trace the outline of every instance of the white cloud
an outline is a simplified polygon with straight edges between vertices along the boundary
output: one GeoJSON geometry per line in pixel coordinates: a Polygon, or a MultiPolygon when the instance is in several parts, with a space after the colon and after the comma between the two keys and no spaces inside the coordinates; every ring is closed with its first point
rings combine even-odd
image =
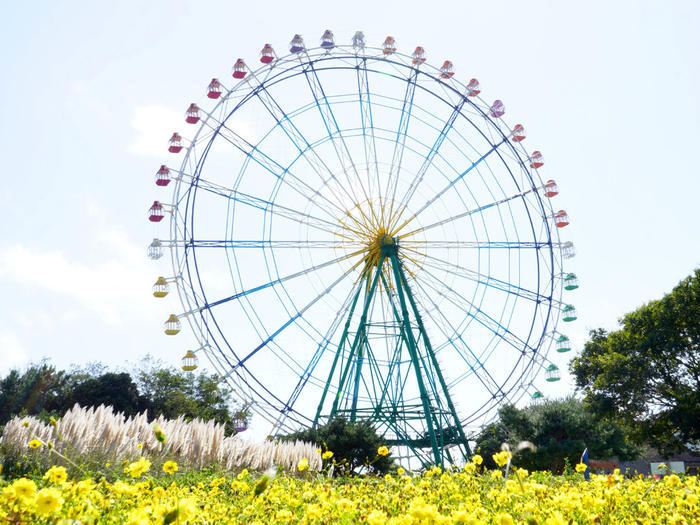
{"type": "Polygon", "coordinates": [[[12,368],[26,364],[29,359],[29,353],[26,349],[17,335],[13,330],[4,325],[0,327],[0,349],[2,349],[2,359],[0,365],[0,370],[8,370],[12,368]]]}
{"type": "MultiPolygon", "coordinates": [[[[144,251],[131,242],[121,228],[106,228],[95,242],[104,256],[103,260],[91,264],[69,258],[63,251],[34,249],[20,244],[0,248],[0,279],[23,286],[41,289],[45,292],[66,296],[70,300],[61,303],[61,311],[70,313],[71,318],[97,315],[101,321],[111,325],[122,325],[127,318],[145,314],[153,305],[147,300],[152,271],[144,261],[144,251]]],[[[24,319],[24,325],[30,319],[43,325],[41,313],[32,311],[24,319]]]]}
{"type": "Polygon", "coordinates": [[[168,141],[174,131],[180,132],[184,126],[184,111],[177,111],[161,105],[134,106],[130,124],[135,131],[135,135],[132,141],[127,147],[127,151],[133,154],[151,156],[161,158],[166,157],[168,141]]]}

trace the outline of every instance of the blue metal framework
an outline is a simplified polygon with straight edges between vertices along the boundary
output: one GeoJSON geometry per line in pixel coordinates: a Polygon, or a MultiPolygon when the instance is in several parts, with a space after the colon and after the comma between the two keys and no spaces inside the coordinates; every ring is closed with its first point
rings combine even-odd
{"type": "Polygon", "coordinates": [[[436,69],[398,53],[387,56],[378,49],[339,46],[294,53],[256,71],[231,89],[204,115],[178,170],[169,240],[161,242],[172,249],[173,270],[186,317],[213,365],[250,401],[252,410],[275,425],[273,432],[292,430],[347,411],[350,418],[371,416],[391,441],[424,461],[455,461],[449,447],[457,445],[463,458],[469,454],[465,429],[484,421],[501,402],[520,400],[544,366],[561,307],[562,244],[551,219],[553,210],[541,191],[544,186],[521,144],[513,142],[506,123],[489,115],[489,106],[454,79],[442,79],[436,69]],[[377,248],[387,236],[396,240],[393,251],[377,248]],[[230,282],[221,278],[228,267],[230,282]]]}

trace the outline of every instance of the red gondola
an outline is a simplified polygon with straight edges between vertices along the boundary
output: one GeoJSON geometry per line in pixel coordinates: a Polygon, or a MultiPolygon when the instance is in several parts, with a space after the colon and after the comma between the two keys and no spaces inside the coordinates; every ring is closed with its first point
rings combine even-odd
{"type": "Polygon", "coordinates": [[[554,218],[555,224],[558,228],[562,228],[568,225],[570,222],[568,215],[565,210],[560,210],[554,214],[554,218]]]}
{"type": "Polygon", "coordinates": [[[545,183],[544,188],[544,195],[549,198],[556,196],[559,192],[558,187],[555,181],[553,180],[549,180],[545,183]]]}
{"type": "Polygon", "coordinates": [[[170,182],[171,179],[169,175],[170,171],[165,165],[161,165],[159,169],[156,174],[156,185],[161,186],[167,186],[170,182]]]}
{"type": "Polygon", "coordinates": [[[263,49],[261,51],[261,56],[260,61],[265,64],[269,64],[275,60],[275,56],[274,51],[269,43],[264,45],[263,49]]]}
{"type": "Polygon", "coordinates": [[[467,86],[468,96],[472,96],[472,97],[477,95],[481,92],[480,87],[479,81],[477,79],[473,78],[473,80],[472,78],[467,86]]]}
{"type": "Polygon", "coordinates": [[[513,129],[512,134],[512,139],[510,139],[514,142],[519,142],[525,139],[526,137],[525,131],[523,126],[521,124],[517,124],[513,129]]]}
{"type": "Polygon", "coordinates": [[[440,69],[441,73],[441,78],[450,78],[454,75],[453,66],[452,62],[448,60],[446,60],[440,69]]]}
{"type": "Polygon", "coordinates": [[[383,52],[385,55],[389,55],[397,51],[395,39],[388,35],[383,44],[383,52]]]}
{"type": "Polygon", "coordinates": [[[172,153],[179,153],[183,148],[182,141],[182,137],[177,133],[173,133],[172,137],[170,138],[169,143],[168,151],[172,153]]]}
{"type": "Polygon", "coordinates": [[[240,57],[235,63],[233,67],[233,78],[237,79],[241,79],[245,77],[247,73],[245,63],[240,57]]]}
{"type": "Polygon", "coordinates": [[[221,95],[222,91],[222,87],[217,78],[213,78],[208,87],[208,91],[207,96],[212,99],[217,99],[221,95]]]}
{"type": "Polygon", "coordinates": [[[196,104],[192,103],[188,108],[186,112],[186,122],[190,124],[196,124],[200,119],[199,108],[196,104]]]}
{"type": "Polygon", "coordinates": [[[423,63],[426,61],[425,54],[425,50],[421,46],[417,46],[419,47],[416,47],[412,55],[412,62],[414,65],[418,65],[423,63]]]}
{"type": "Polygon", "coordinates": [[[164,218],[165,214],[162,204],[155,200],[153,204],[149,209],[149,220],[152,222],[160,222],[164,218]]]}
{"type": "Polygon", "coordinates": [[[533,168],[540,168],[544,163],[543,157],[540,151],[534,151],[530,157],[530,167],[533,168]]]}

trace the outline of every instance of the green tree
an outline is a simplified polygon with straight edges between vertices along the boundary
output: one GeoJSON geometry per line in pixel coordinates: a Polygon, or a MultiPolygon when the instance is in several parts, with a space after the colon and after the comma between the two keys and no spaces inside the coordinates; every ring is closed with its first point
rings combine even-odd
{"type": "MultiPolygon", "coordinates": [[[[112,406],[115,411],[123,413],[128,416],[133,416],[147,408],[150,401],[145,397],[140,395],[136,384],[128,373],[120,373],[108,372],[96,377],[89,377],[77,383],[70,394],[70,399],[66,405],[78,404],[84,407],[97,406],[101,405],[112,406]]],[[[69,408],[64,405],[64,409],[69,408]]]]}
{"type": "Polygon", "coordinates": [[[314,428],[310,428],[284,436],[280,436],[281,441],[291,441],[298,440],[315,443],[324,450],[329,450],[333,452],[333,457],[331,461],[335,461],[336,466],[334,472],[334,476],[355,475],[366,465],[369,473],[386,474],[393,465],[393,459],[389,456],[378,456],[377,452],[379,447],[386,446],[386,441],[382,436],[378,435],[371,422],[363,420],[350,422],[341,417],[336,417],[325,425],[314,428]]]}
{"type": "Polygon", "coordinates": [[[621,329],[609,333],[601,329],[590,331],[590,337],[581,354],[571,361],[570,369],[591,408],[601,416],[616,420],[628,428],[632,439],[639,443],[647,443],[665,454],[683,450],[687,445],[700,442],[700,268],[696,270],[661,299],[652,301],[620,319],[621,329]]]}
{"type": "Polygon", "coordinates": [[[35,365],[31,365],[23,372],[16,369],[11,370],[4,378],[0,379],[0,427],[4,426],[12,418],[17,415],[37,415],[47,411],[51,412],[54,408],[58,399],[62,398],[67,378],[65,373],[57,370],[45,362],[35,365]]]}
{"type": "Polygon", "coordinates": [[[583,402],[571,396],[561,400],[552,400],[520,409],[512,405],[504,405],[499,411],[499,420],[483,429],[476,439],[476,452],[483,456],[486,466],[495,468],[492,455],[499,451],[502,443],[508,443],[514,454],[514,462],[517,466],[532,470],[550,470],[556,473],[562,473],[566,458],[572,463],[577,463],[584,449],[588,448],[590,456],[599,459],[617,457],[622,460],[633,459],[637,454],[637,449],[626,442],[624,430],[614,423],[598,420],[592,412],[588,410],[583,402]],[[518,451],[517,444],[528,441],[535,445],[535,450],[524,448],[518,451]]]}
{"type": "Polygon", "coordinates": [[[136,372],[136,382],[141,393],[146,399],[150,417],[155,418],[162,416],[169,419],[174,419],[182,415],[187,419],[215,420],[224,424],[227,434],[235,433],[235,418],[240,416],[247,421],[248,414],[232,405],[231,391],[218,375],[202,373],[196,374],[165,367],[160,363],[154,363],[147,357],[136,372]]]}

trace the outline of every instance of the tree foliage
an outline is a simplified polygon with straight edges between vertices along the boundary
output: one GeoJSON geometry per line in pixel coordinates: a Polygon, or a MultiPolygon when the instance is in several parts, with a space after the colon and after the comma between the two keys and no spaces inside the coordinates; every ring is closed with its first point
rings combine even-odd
{"type": "Polygon", "coordinates": [[[247,414],[233,406],[229,389],[215,375],[187,373],[145,358],[135,372],[111,372],[98,363],[61,372],[46,362],[29,366],[25,371],[11,370],[5,378],[0,378],[0,429],[15,415],[33,415],[46,419],[51,416],[59,417],[76,404],[86,407],[108,405],[128,416],[132,416],[147,410],[150,417],[155,418],[161,415],[172,420],[183,415],[187,420],[197,418],[208,420],[213,419],[225,425],[227,434],[234,433],[234,418],[239,417],[247,418],[247,414]]]}
{"type": "Polygon", "coordinates": [[[567,458],[570,463],[577,463],[584,449],[588,448],[590,456],[599,459],[614,457],[624,460],[633,459],[637,453],[637,449],[627,443],[622,429],[614,423],[599,420],[586,407],[583,402],[572,397],[566,399],[546,401],[521,409],[509,404],[500,408],[498,422],[485,427],[476,439],[476,452],[483,456],[486,465],[495,468],[491,455],[499,451],[502,443],[508,443],[514,455],[514,464],[529,470],[550,470],[555,473],[562,473],[567,458]],[[529,441],[535,445],[536,450],[525,448],[519,451],[515,450],[518,443],[529,441]]]}
{"type": "Polygon", "coordinates": [[[661,299],[651,302],[624,316],[620,321],[621,329],[610,333],[601,329],[593,330],[581,354],[571,361],[570,369],[576,380],[577,385],[585,394],[587,402],[596,413],[620,422],[629,428],[631,437],[637,442],[646,443],[667,454],[684,449],[689,444],[700,442],[700,268],[692,274],[661,299]]]}
{"type": "Polygon", "coordinates": [[[329,450],[333,452],[333,459],[335,461],[334,476],[356,475],[366,465],[369,473],[386,474],[393,465],[393,459],[389,456],[377,456],[378,447],[386,446],[386,440],[378,434],[370,422],[365,420],[350,422],[341,417],[336,417],[325,425],[314,428],[310,428],[284,436],[280,436],[280,440],[287,441],[298,440],[315,443],[324,450],[329,450]]]}

